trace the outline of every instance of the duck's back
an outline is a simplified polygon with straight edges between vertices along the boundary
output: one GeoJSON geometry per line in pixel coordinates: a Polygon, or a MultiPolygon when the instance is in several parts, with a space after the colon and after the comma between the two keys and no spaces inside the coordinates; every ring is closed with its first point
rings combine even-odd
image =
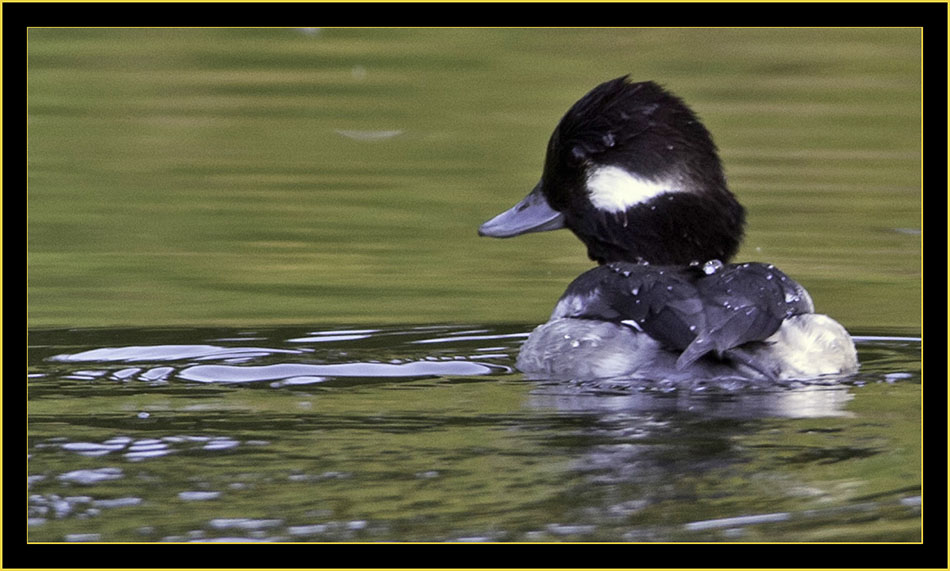
{"type": "MultiPolygon", "coordinates": [[[[735,374],[773,378],[800,378],[805,369],[816,370],[811,362],[827,349],[850,344],[850,339],[841,326],[824,316],[814,316],[812,302],[805,289],[772,265],[753,263],[724,265],[714,261],[698,267],[655,266],[620,262],[594,268],[575,279],[560,299],[548,323],[534,331],[523,349],[518,368],[539,373],[556,369],[587,377],[592,376],[646,373],[670,376],[735,374]]],[[[818,369],[820,374],[836,374],[857,368],[852,349],[850,355],[818,369]]]]}

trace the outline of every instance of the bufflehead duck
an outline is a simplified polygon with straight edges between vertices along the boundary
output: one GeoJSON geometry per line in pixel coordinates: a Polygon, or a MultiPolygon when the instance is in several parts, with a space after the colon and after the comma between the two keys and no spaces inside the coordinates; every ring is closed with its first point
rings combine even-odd
{"type": "Polygon", "coordinates": [[[757,263],[726,264],[737,252],[743,233],[744,210],[727,187],[718,152],[708,131],[684,102],[652,81],[633,83],[625,76],[600,84],[572,106],[558,124],[549,141],[541,180],[521,202],[481,225],[479,235],[497,237],[568,228],[587,246],[588,256],[600,265],[575,279],[558,301],[549,321],[533,330],[520,351],[516,366],[525,373],[545,377],[589,379],[625,376],[662,380],[725,378],[783,381],[852,374],[858,368],[855,346],[845,328],[828,316],[816,314],[808,291],[772,265],[757,263]]]}

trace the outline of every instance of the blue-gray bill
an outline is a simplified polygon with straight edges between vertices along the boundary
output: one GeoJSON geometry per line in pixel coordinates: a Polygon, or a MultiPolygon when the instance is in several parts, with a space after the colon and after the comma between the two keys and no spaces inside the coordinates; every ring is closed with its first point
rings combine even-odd
{"type": "Polygon", "coordinates": [[[560,229],[565,227],[563,214],[555,210],[550,206],[541,189],[542,185],[540,181],[533,190],[516,205],[482,224],[479,229],[479,235],[492,237],[505,238],[533,232],[540,232],[560,229]]]}

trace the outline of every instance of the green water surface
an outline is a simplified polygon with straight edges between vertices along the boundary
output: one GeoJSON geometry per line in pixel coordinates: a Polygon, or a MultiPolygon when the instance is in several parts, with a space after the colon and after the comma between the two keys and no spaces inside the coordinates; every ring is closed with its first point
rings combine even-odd
{"type": "Polygon", "coordinates": [[[566,231],[502,240],[478,239],[477,225],[520,199],[538,179],[548,136],[569,105],[601,81],[629,73],[634,80],[657,80],[685,99],[705,121],[720,147],[731,187],[748,209],[747,237],[737,259],[773,262],[811,291],[819,310],[832,315],[850,328],[919,331],[921,315],[921,36],[915,29],[41,29],[28,31],[28,319],[30,327],[101,326],[542,322],[570,279],[592,266],[581,244],[566,231]]]}

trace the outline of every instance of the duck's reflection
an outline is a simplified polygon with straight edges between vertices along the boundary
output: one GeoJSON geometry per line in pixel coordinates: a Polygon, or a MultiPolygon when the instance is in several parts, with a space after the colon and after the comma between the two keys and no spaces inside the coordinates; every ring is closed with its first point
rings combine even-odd
{"type": "Polygon", "coordinates": [[[657,413],[686,412],[713,418],[727,418],[738,419],[846,417],[853,415],[845,407],[853,398],[850,385],[807,385],[791,388],[784,387],[747,391],[672,391],[631,389],[628,393],[618,390],[616,386],[606,387],[588,383],[583,384],[554,383],[539,385],[530,398],[530,406],[555,409],[567,412],[597,412],[657,413]]]}

